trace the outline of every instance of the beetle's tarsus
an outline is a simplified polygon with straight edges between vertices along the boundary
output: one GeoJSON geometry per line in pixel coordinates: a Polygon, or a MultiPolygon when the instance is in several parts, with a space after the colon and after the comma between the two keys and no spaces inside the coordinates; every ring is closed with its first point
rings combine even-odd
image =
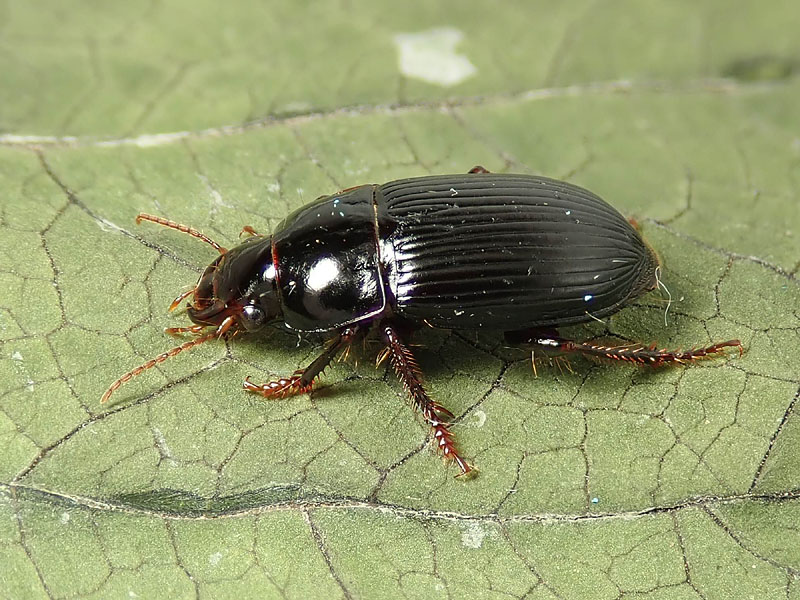
{"type": "Polygon", "coordinates": [[[259,394],[266,398],[282,398],[293,395],[310,392],[316,380],[313,380],[307,383],[304,382],[304,371],[300,370],[295,372],[293,375],[287,378],[282,378],[263,384],[255,384],[250,381],[249,376],[244,379],[243,388],[247,391],[259,394]]]}
{"type": "Polygon", "coordinates": [[[665,348],[659,348],[654,344],[647,346],[637,345],[605,346],[592,343],[578,343],[568,342],[569,351],[575,351],[591,356],[614,360],[618,360],[656,367],[672,364],[683,364],[723,355],[726,348],[737,348],[741,357],[743,350],[743,346],[739,340],[731,340],[706,347],[692,348],[685,350],[669,350],[665,348]]]}
{"type": "Polygon", "coordinates": [[[318,378],[325,369],[342,349],[348,350],[351,344],[362,331],[358,326],[348,326],[339,332],[327,345],[325,349],[307,368],[295,371],[290,377],[281,378],[264,384],[253,384],[247,376],[243,383],[243,387],[246,391],[259,394],[266,398],[282,398],[311,391],[318,378]]]}
{"type": "Polygon", "coordinates": [[[430,398],[422,385],[420,369],[410,349],[401,341],[400,337],[392,325],[384,324],[381,328],[381,334],[387,345],[379,356],[384,360],[388,357],[391,364],[402,384],[413,400],[415,409],[419,410],[423,418],[432,428],[432,436],[438,451],[446,460],[454,462],[460,470],[459,476],[466,476],[474,470],[472,466],[458,454],[455,446],[453,434],[445,421],[449,421],[454,417],[451,412],[430,398]]]}

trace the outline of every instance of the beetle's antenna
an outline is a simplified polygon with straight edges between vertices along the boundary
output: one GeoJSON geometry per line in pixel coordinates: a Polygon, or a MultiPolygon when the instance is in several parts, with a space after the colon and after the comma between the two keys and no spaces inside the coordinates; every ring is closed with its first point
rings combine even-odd
{"type": "Polygon", "coordinates": [[[220,338],[231,329],[235,322],[234,316],[227,316],[219,326],[212,331],[194,339],[186,342],[163,353],[135,368],[118,378],[104,393],[101,399],[101,403],[107,402],[111,395],[122,385],[134,377],[164,361],[181,353],[191,349],[213,338],[220,338]]]}
{"type": "Polygon", "coordinates": [[[671,305],[672,301],[672,296],[666,285],[661,281],[660,276],[660,271],[661,267],[660,265],[655,268],[655,277],[657,286],[663,289],[667,295],[668,300],[666,308],[664,314],[664,322],[666,327],[668,325],[667,320],[667,314],[671,305]]]}
{"type": "Polygon", "coordinates": [[[188,341],[161,354],[126,373],[120,377],[113,383],[109,387],[104,393],[101,399],[101,403],[107,402],[111,395],[122,385],[143,372],[170,358],[201,344],[217,336],[216,330],[195,339],[188,341]]]}
{"type": "Polygon", "coordinates": [[[203,241],[209,244],[221,254],[225,254],[228,250],[201,232],[195,229],[164,218],[144,213],[139,213],[136,218],[136,223],[140,224],[142,220],[148,221],[186,233],[203,241]]]}

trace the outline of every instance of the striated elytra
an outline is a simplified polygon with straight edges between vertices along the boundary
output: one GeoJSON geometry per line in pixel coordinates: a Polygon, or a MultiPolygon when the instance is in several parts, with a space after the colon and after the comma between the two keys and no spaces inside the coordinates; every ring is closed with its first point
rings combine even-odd
{"type": "Polygon", "coordinates": [[[188,334],[194,337],[123,375],[105,391],[103,402],[126,381],[166,359],[211,339],[259,329],[274,320],[295,332],[329,332],[333,335],[322,353],[307,368],[263,385],[244,381],[244,389],[272,398],[310,391],[319,374],[341,351],[374,328],[385,344],[378,361],[388,359],[425,421],[431,426],[433,439],[442,456],[456,463],[462,475],[475,469],[458,454],[448,423],[454,415],[429,397],[423,386],[420,370],[405,338],[421,325],[451,329],[480,329],[504,333],[507,343],[552,356],[570,353],[657,366],[691,362],[741,345],[737,339],[680,352],[637,344],[611,345],[560,338],[555,328],[609,316],[633,299],[657,287],[659,258],[632,225],[604,200],[579,186],[539,176],[490,173],[479,166],[464,174],[419,177],[350,188],[303,206],[282,221],[271,235],[260,235],[248,226],[243,229],[251,237],[228,251],[195,229],[143,213],[137,217],[191,234],[212,245],[220,254],[201,276],[194,288],[175,299],[171,310],[191,295],[187,313],[194,325],[168,329],[170,334],[188,334]]]}

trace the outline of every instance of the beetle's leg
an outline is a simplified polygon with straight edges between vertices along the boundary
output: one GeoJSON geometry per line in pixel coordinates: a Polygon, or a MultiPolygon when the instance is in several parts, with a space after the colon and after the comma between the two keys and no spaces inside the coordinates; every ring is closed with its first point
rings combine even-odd
{"type": "Polygon", "coordinates": [[[291,376],[282,378],[263,384],[255,384],[250,381],[248,376],[244,381],[243,386],[245,390],[259,394],[267,398],[281,398],[291,395],[309,392],[312,388],[316,379],[342,349],[348,347],[361,332],[361,327],[353,325],[342,329],[326,346],[325,350],[306,368],[294,372],[291,376]]]}
{"type": "Polygon", "coordinates": [[[640,344],[606,345],[593,342],[578,342],[559,337],[546,330],[531,330],[518,332],[506,332],[505,336],[507,341],[522,348],[529,349],[533,352],[540,351],[550,356],[572,353],[579,353],[591,357],[631,362],[656,367],[671,364],[683,364],[722,355],[726,348],[737,348],[740,355],[744,352],[740,340],[731,340],[704,347],[676,350],[660,349],[654,344],[648,346],[640,344]]]}
{"type": "Polygon", "coordinates": [[[458,466],[463,476],[474,470],[458,453],[455,447],[453,435],[445,421],[452,419],[452,413],[429,397],[422,384],[420,369],[410,349],[403,343],[394,327],[389,324],[383,324],[381,328],[381,334],[387,345],[378,358],[379,363],[388,358],[399,378],[426,422],[431,426],[436,444],[438,449],[446,459],[454,461],[458,466]]]}
{"type": "Polygon", "coordinates": [[[259,237],[263,237],[263,235],[258,233],[253,227],[249,225],[244,225],[238,236],[241,237],[246,234],[249,236],[259,237]]]}
{"type": "Polygon", "coordinates": [[[182,292],[173,300],[169,307],[169,312],[173,312],[182,302],[185,299],[195,293],[197,287],[193,287],[190,289],[188,289],[182,292]]]}
{"type": "Polygon", "coordinates": [[[486,174],[491,173],[481,165],[477,165],[468,171],[468,174],[486,174]]]}
{"type": "Polygon", "coordinates": [[[193,335],[202,335],[207,327],[206,325],[191,325],[193,326],[179,327],[172,327],[164,329],[164,333],[172,336],[177,337],[185,333],[189,333],[193,335]]]}

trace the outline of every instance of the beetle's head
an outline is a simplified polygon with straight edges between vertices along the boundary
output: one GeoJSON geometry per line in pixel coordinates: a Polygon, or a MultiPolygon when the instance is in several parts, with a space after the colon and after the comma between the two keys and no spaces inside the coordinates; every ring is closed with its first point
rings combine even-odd
{"type": "Polygon", "coordinates": [[[271,241],[269,237],[254,236],[216,258],[204,271],[191,294],[193,299],[187,308],[187,315],[196,325],[222,327],[227,331],[255,331],[261,329],[270,321],[280,317],[281,311],[277,296],[274,263],[272,259],[271,241]]]}
{"type": "Polygon", "coordinates": [[[214,338],[261,329],[270,321],[282,316],[277,292],[271,238],[254,234],[253,230],[245,227],[253,236],[234,248],[227,250],[197,230],[160,217],[140,213],[137,217],[137,223],[146,220],[183,232],[200,239],[214,247],[220,254],[203,272],[194,288],[181,294],[170,306],[170,310],[175,310],[185,299],[192,297],[186,311],[194,326],[167,329],[168,334],[189,333],[195,336],[187,341],[131,370],[117,379],[103,394],[101,402],[106,402],[114,391],[127,381],[167,359],[214,338]]]}

